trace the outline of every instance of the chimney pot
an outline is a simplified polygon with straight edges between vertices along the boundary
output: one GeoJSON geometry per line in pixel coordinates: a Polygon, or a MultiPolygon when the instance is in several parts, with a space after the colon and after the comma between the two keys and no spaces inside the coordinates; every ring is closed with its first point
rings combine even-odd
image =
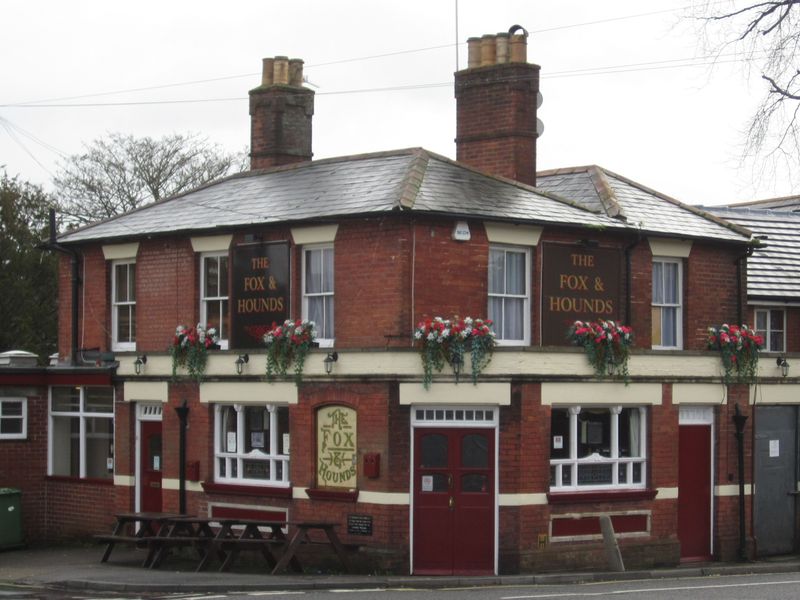
{"type": "Polygon", "coordinates": [[[513,34],[510,39],[511,52],[510,53],[510,61],[516,63],[527,63],[527,36],[523,34],[513,34]]]}
{"type": "Polygon", "coordinates": [[[273,83],[276,85],[288,85],[289,81],[289,61],[287,56],[276,56],[274,60],[274,68],[273,83]]]}
{"type": "Polygon", "coordinates": [[[295,87],[302,87],[303,83],[303,67],[304,61],[301,59],[291,59],[289,62],[289,84],[295,87]]]}
{"type": "Polygon", "coordinates": [[[274,62],[274,58],[264,58],[262,62],[263,63],[262,70],[262,81],[261,86],[267,86],[272,85],[273,81],[274,62]]]}
{"type": "Polygon", "coordinates": [[[481,39],[477,37],[471,37],[467,39],[468,49],[468,67],[470,69],[479,67],[481,63],[481,39]]]}
{"type": "Polygon", "coordinates": [[[496,36],[496,64],[504,64],[509,62],[509,33],[498,33],[496,36]]]}
{"type": "Polygon", "coordinates": [[[489,66],[495,64],[496,56],[496,51],[495,36],[490,34],[482,36],[480,44],[481,56],[481,66],[489,66]]]}

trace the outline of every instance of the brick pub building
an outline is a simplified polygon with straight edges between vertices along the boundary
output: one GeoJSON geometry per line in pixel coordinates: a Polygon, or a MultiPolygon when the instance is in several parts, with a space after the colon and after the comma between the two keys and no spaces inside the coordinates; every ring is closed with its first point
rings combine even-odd
{"type": "MultiPolygon", "coordinates": [[[[748,386],[723,384],[719,354],[706,351],[707,327],[745,320],[750,230],[685,205],[596,165],[536,173],[539,66],[527,63],[525,31],[514,27],[510,33],[470,40],[470,67],[455,74],[457,161],[416,149],[312,161],[311,134],[314,92],[302,86],[302,60],[265,59],[262,84],[250,92],[252,170],[59,237],[55,244],[63,256],[59,287],[59,365],[0,370],[0,402],[26,414],[21,439],[0,439],[5,459],[0,483],[23,489],[26,532],[34,539],[45,530],[54,542],[108,530],[114,511],[157,510],[220,517],[231,515],[336,521],[360,568],[420,574],[530,572],[605,566],[598,517],[610,515],[627,566],[673,565],[683,560],[727,559],[758,551],[752,528],[752,435],[745,435],[745,531],[739,531],[739,492],[732,415],[752,416],[748,386]],[[425,318],[491,317],[499,346],[473,386],[467,363],[460,378],[447,365],[426,388],[414,330],[425,318]],[[566,331],[575,319],[615,319],[632,327],[636,338],[627,381],[595,375],[582,349],[569,344],[566,331]],[[300,383],[290,374],[268,378],[262,333],[285,318],[315,320],[319,345],[308,354],[300,383]],[[179,368],[174,378],[168,349],[177,324],[218,326],[222,338],[199,382],[179,368]]],[[[762,366],[762,385],[787,384],[778,371],[762,366]]]]}

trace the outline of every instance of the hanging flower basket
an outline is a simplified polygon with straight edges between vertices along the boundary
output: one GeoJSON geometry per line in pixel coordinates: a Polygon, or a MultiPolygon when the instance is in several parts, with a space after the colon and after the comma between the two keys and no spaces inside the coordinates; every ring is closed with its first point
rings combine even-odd
{"type": "Polygon", "coordinates": [[[726,384],[735,383],[753,383],[757,380],[758,360],[758,351],[763,348],[764,340],[745,324],[740,326],[724,324],[717,328],[709,327],[707,344],[708,349],[720,351],[724,374],[723,379],[726,384]]]}
{"type": "Polygon", "coordinates": [[[621,377],[627,385],[629,380],[628,360],[633,340],[633,333],[630,327],[618,324],[614,321],[599,320],[590,322],[576,321],[569,329],[567,337],[573,344],[583,347],[587,357],[597,376],[614,376],[621,377]]]}
{"type": "Polygon", "coordinates": [[[460,369],[465,365],[464,356],[468,351],[471,359],[471,373],[473,384],[477,384],[478,377],[490,362],[496,342],[494,333],[491,329],[491,320],[454,317],[451,321],[439,317],[435,317],[421,322],[414,333],[414,338],[418,341],[423,368],[423,386],[428,389],[432,380],[434,371],[441,372],[446,362],[451,365],[456,373],[457,382],[460,369]]]}
{"type": "Polygon", "coordinates": [[[301,383],[305,360],[310,348],[314,345],[316,338],[316,329],[314,321],[300,320],[287,320],[281,325],[273,324],[272,329],[263,335],[263,339],[267,349],[267,358],[266,373],[269,378],[279,375],[285,375],[290,365],[294,363],[295,384],[299,385],[301,383]]]}
{"type": "Polygon", "coordinates": [[[170,349],[170,354],[172,358],[172,376],[174,380],[177,376],[177,367],[184,367],[188,370],[189,376],[199,383],[203,376],[206,367],[208,350],[216,346],[219,339],[216,328],[206,328],[200,323],[194,328],[189,328],[183,325],[177,326],[170,349]]]}

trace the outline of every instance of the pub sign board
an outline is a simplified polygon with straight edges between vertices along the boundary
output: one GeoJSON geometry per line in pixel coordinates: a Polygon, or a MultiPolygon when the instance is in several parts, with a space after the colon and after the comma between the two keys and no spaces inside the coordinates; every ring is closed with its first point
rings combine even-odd
{"type": "Polygon", "coordinates": [[[620,320],[620,308],[621,252],[617,249],[550,243],[544,243],[542,247],[542,345],[567,345],[567,331],[575,320],[620,320]]]}
{"type": "Polygon", "coordinates": [[[231,348],[256,348],[263,347],[263,335],[272,328],[272,323],[281,324],[288,318],[289,312],[290,273],[289,246],[288,241],[275,243],[260,243],[237,246],[233,249],[233,255],[231,281],[231,310],[232,314],[231,337],[231,348]]]}

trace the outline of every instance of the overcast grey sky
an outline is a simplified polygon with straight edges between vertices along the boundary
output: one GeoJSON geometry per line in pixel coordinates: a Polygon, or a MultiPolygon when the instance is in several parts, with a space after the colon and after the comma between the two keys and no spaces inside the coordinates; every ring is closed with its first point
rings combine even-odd
{"type": "Polygon", "coordinates": [[[742,63],[724,59],[712,70],[697,46],[694,27],[682,17],[692,0],[458,0],[458,37],[456,38],[456,0],[280,0],[172,0],[125,2],[102,0],[2,0],[3,34],[0,38],[0,163],[8,173],[48,188],[60,156],[79,152],[83,144],[115,130],[143,137],[197,131],[231,151],[241,150],[250,142],[247,91],[260,83],[261,58],[278,55],[305,59],[306,75],[316,91],[313,152],[319,158],[417,146],[454,158],[455,112],[452,72],[466,65],[466,38],[504,31],[517,22],[530,32],[528,58],[541,66],[543,102],[538,114],[546,127],[538,149],[539,169],[597,164],[688,203],[718,204],[799,193],[783,177],[754,183],[749,169],[738,164],[742,131],[763,89],[756,74],[748,81],[742,73],[742,63]]]}

